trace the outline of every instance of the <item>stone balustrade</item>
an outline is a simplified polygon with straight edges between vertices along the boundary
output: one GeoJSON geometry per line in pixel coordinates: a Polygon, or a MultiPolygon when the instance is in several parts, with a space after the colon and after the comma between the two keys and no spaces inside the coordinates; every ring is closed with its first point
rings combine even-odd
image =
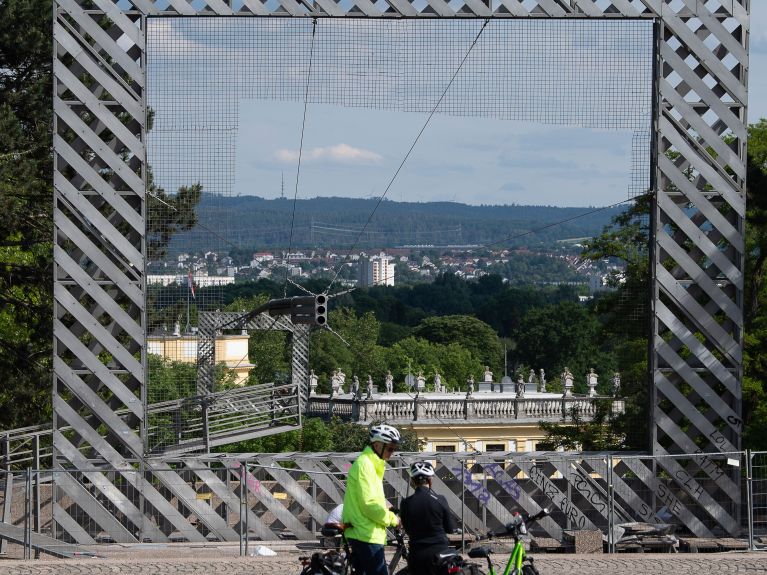
{"type": "Polygon", "coordinates": [[[564,397],[552,394],[541,397],[518,398],[511,394],[500,398],[498,393],[488,397],[477,394],[470,396],[459,394],[448,396],[444,394],[422,394],[416,397],[405,394],[388,394],[365,399],[356,399],[350,396],[333,397],[314,395],[308,398],[304,416],[328,418],[335,416],[345,420],[362,422],[385,421],[392,423],[458,421],[456,420],[483,421],[497,420],[561,421],[569,417],[575,408],[583,420],[591,420],[596,412],[597,402],[603,401],[612,402],[612,413],[616,414],[624,412],[624,401],[618,398],[603,396],[576,396],[564,397]]]}

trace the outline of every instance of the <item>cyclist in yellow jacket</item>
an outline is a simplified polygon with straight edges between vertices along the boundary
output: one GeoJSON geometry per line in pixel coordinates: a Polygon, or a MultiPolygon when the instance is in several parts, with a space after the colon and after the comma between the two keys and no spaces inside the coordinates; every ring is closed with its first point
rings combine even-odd
{"type": "Polygon", "coordinates": [[[386,462],[396,450],[400,442],[400,434],[396,428],[384,424],[371,427],[369,434],[370,445],[365,448],[352,465],[348,473],[343,508],[343,522],[347,527],[344,532],[351,546],[353,564],[358,575],[387,575],[388,572],[384,554],[384,546],[386,542],[386,528],[399,526],[399,517],[389,510],[384,494],[383,481],[386,462]]]}

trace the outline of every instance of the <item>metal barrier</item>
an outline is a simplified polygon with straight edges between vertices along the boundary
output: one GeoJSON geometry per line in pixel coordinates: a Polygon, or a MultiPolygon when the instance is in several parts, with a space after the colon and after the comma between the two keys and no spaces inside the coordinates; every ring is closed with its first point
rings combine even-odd
{"type": "MultiPolygon", "coordinates": [[[[107,544],[239,542],[241,554],[248,554],[250,541],[313,540],[330,509],[343,501],[346,474],[357,453],[288,453],[278,454],[216,455],[128,462],[123,467],[97,466],[75,469],[0,471],[0,552],[25,559],[44,553],[65,557],[97,553],[107,544]]],[[[411,493],[406,470],[415,459],[428,459],[436,466],[433,489],[444,496],[466,534],[501,529],[516,511],[535,512],[547,506],[552,514],[531,527],[537,549],[567,546],[581,531],[600,531],[607,552],[637,548],[636,528],[645,528],[644,549],[676,549],[681,541],[714,541],[718,538],[747,538],[749,549],[760,549],[760,537],[767,535],[767,453],[691,454],[658,457],[626,453],[567,453],[551,452],[441,453],[399,453],[391,460],[384,479],[386,497],[396,506],[411,493]],[[660,536],[647,538],[649,530],[660,536]]]]}
{"type": "Polygon", "coordinates": [[[749,516],[749,545],[751,549],[756,548],[758,543],[757,539],[762,538],[767,544],[767,452],[748,452],[747,485],[747,496],[749,516]]]}

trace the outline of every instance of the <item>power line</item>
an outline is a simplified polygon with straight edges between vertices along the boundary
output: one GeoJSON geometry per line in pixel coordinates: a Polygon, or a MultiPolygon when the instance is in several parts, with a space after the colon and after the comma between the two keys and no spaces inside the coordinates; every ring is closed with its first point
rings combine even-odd
{"type": "MultiPolygon", "coordinates": [[[[379,199],[374,207],[351,249],[349,253],[353,252],[362,235],[372,219],[416,145],[433,117],[444,98],[477,42],[490,21],[487,17],[482,26],[439,98],[435,104],[421,129],[417,135],[379,199]]],[[[341,271],[340,265],[327,289],[328,290],[332,287],[341,271]]]]}
{"type": "MultiPolygon", "coordinates": [[[[309,63],[307,74],[304,98],[304,105],[297,168],[291,220],[290,234],[287,255],[289,256],[292,246],[293,235],[298,192],[301,167],[302,154],[307,113],[308,103],[308,97],[312,67],[315,37],[316,36],[317,18],[312,18],[312,35],[311,39],[309,63]]],[[[289,270],[286,266],[285,277],[285,282],[283,288],[283,296],[286,297],[287,293],[287,282],[289,270]]]]}

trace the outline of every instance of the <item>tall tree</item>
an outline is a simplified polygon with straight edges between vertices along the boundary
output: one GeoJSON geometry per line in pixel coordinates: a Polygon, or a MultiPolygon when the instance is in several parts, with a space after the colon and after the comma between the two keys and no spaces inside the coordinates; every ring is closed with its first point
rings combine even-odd
{"type": "Polygon", "coordinates": [[[386,367],[390,369],[395,379],[395,390],[405,390],[401,385],[408,373],[417,374],[421,371],[427,379],[427,384],[433,384],[433,377],[436,371],[441,375],[443,385],[453,389],[461,390],[465,389],[467,377],[471,375],[478,379],[483,370],[483,363],[470,351],[458,343],[450,343],[446,345],[438,343],[432,343],[424,339],[412,337],[408,337],[396,343],[384,351],[386,367]]]}
{"type": "Polygon", "coordinates": [[[30,425],[48,419],[50,411],[51,323],[52,282],[51,278],[52,204],[51,121],[51,0],[6,0],[0,3],[0,212],[4,215],[0,220],[0,382],[0,428],[30,425]]]}
{"type": "Polygon", "coordinates": [[[382,350],[377,344],[380,325],[371,311],[359,316],[351,308],[339,308],[330,312],[329,324],[338,335],[326,330],[316,331],[311,335],[310,356],[310,364],[320,378],[320,390],[329,391],[329,377],[336,368],[342,369],[350,378],[356,374],[363,386],[368,374],[376,381],[382,381],[386,372],[382,358],[382,350]]]}
{"type": "Polygon", "coordinates": [[[597,427],[605,425],[609,427],[595,439],[594,424],[584,424],[577,415],[565,426],[555,424],[544,426],[547,436],[545,443],[550,447],[580,445],[600,445],[600,449],[617,448],[644,450],[648,448],[647,424],[648,420],[648,378],[647,361],[648,329],[646,308],[649,291],[649,239],[648,216],[652,198],[648,195],[637,198],[630,208],[613,218],[612,223],[584,246],[583,256],[593,259],[617,258],[625,262],[626,270],[623,278],[614,277],[615,290],[597,299],[591,309],[600,326],[592,335],[590,352],[604,358],[608,375],[613,364],[621,374],[622,395],[625,399],[625,413],[617,418],[607,417],[605,413],[596,420],[597,427]]]}
{"type": "MultiPolygon", "coordinates": [[[[53,236],[52,135],[52,0],[1,0],[0,5],[0,212],[3,216],[0,220],[0,382],[0,429],[37,424],[50,420],[52,345],[52,240],[53,236]]],[[[149,214],[160,214],[148,224],[148,247],[154,253],[162,253],[173,233],[190,229],[197,222],[194,212],[201,193],[200,185],[184,187],[172,195],[150,184],[148,204],[149,214]]],[[[77,137],[62,128],[64,139],[77,137]]]]}
{"type": "Polygon", "coordinates": [[[516,336],[517,346],[513,353],[518,363],[526,364],[537,370],[543,368],[552,380],[566,367],[575,375],[576,391],[581,392],[586,391],[585,382],[585,374],[593,367],[598,373],[607,374],[614,372],[615,365],[611,355],[601,350],[599,344],[602,328],[596,316],[584,305],[570,302],[561,303],[531,310],[524,318],[516,336]]]}
{"type": "Polygon", "coordinates": [[[412,332],[415,337],[422,338],[434,343],[444,344],[455,343],[460,345],[469,351],[486,365],[490,366],[492,370],[498,373],[503,365],[503,350],[499,338],[491,326],[473,316],[465,315],[450,315],[439,317],[431,317],[424,320],[412,332]]]}
{"type": "Polygon", "coordinates": [[[755,449],[767,449],[767,356],[764,351],[767,347],[767,119],[762,119],[749,127],[748,164],[747,180],[748,184],[746,222],[746,285],[744,319],[745,327],[743,401],[744,421],[744,447],[755,449]]]}
{"type": "Polygon", "coordinates": [[[617,258],[626,263],[624,278],[615,277],[613,285],[617,289],[596,300],[594,310],[604,326],[599,338],[608,345],[616,359],[616,368],[621,374],[621,393],[625,399],[625,414],[611,422],[616,426],[614,437],[622,437],[621,448],[647,450],[649,438],[647,434],[649,399],[648,350],[649,325],[648,321],[649,305],[649,216],[653,197],[649,194],[637,198],[627,210],[614,218],[612,223],[601,235],[586,243],[584,255],[594,260],[610,257],[617,258]]]}

